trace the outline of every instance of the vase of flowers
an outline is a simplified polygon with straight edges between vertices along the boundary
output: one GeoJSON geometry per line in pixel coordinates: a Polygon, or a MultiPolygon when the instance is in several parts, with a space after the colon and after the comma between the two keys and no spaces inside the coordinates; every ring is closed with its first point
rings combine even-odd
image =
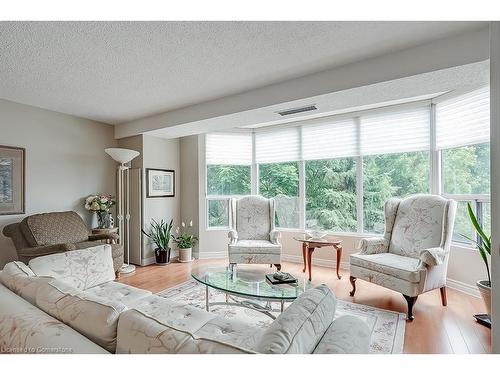
{"type": "Polygon", "coordinates": [[[98,222],[98,228],[101,229],[107,228],[111,228],[113,224],[113,220],[110,213],[110,209],[117,203],[112,195],[104,194],[94,194],[86,198],[85,203],[85,209],[96,214],[98,222]]]}
{"type": "Polygon", "coordinates": [[[151,222],[151,225],[149,231],[142,230],[143,234],[149,238],[156,246],[155,250],[155,254],[156,264],[161,265],[166,265],[170,263],[170,259],[171,249],[169,245],[171,239],[175,238],[171,233],[173,225],[173,219],[168,224],[162,220],[158,223],[154,218],[151,222]]]}
{"type": "MultiPolygon", "coordinates": [[[[179,261],[184,263],[185,262],[192,262],[192,248],[196,243],[199,239],[197,237],[186,232],[185,232],[178,227],[176,229],[177,238],[176,236],[174,240],[176,242],[179,252],[179,261]]],[[[193,225],[192,221],[190,221],[188,226],[190,229],[193,225]]],[[[182,222],[181,225],[182,228],[186,228],[185,222],[182,222]]]]}

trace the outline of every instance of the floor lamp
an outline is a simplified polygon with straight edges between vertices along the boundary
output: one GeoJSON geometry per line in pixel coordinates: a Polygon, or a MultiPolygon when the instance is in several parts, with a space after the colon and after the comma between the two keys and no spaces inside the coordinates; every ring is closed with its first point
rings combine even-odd
{"type": "Polygon", "coordinates": [[[130,183],[129,171],[130,167],[125,164],[130,162],[140,154],[138,151],[120,148],[106,148],[105,152],[115,160],[120,163],[117,173],[117,212],[119,239],[119,243],[124,245],[124,250],[126,250],[127,258],[127,263],[122,266],[120,270],[121,273],[130,273],[135,271],[135,266],[130,264],[129,231],[130,214],[129,210],[130,200],[130,195],[129,191],[130,183]],[[124,241],[124,227],[126,234],[126,241],[124,241]]]}

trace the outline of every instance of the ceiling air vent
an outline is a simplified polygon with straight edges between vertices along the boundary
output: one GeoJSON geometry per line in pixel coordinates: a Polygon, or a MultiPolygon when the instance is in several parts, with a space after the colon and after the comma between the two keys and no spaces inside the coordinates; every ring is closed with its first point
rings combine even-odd
{"type": "Polygon", "coordinates": [[[317,110],[317,107],[314,105],[310,105],[302,107],[301,107],[285,110],[276,112],[282,116],[286,116],[288,115],[300,113],[310,111],[317,110]]]}

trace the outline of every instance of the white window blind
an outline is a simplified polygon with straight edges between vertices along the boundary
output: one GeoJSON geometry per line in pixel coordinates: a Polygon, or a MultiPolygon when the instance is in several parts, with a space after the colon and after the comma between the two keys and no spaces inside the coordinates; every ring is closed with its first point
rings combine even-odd
{"type": "Polygon", "coordinates": [[[361,116],[361,153],[364,155],[372,155],[390,153],[397,153],[426,150],[430,150],[430,106],[424,106],[415,108],[404,108],[389,110],[386,112],[368,114],[361,116]]]}
{"type": "Polygon", "coordinates": [[[463,146],[489,142],[490,112],[489,87],[487,86],[482,88],[454,98],[441,102],[436,105],[436,113],[437,147],[440,149],[463,146]]]}
{"type": "Polygon", "coordinates": [[[252,165],[252,133],[213,133],[206,135],[206,165],[252,165]]]}
{"type": "Polygon", "coordinates": [[[307,160],[330,159],[336,158],[357,156],[359,154],[357,138],[357,127],[354,119],[346,119],[348,120],[326,122],[318,125],[305,125],[302,129],[302,141],[303,159],[307,160]]]}
{"type": "Polygon", "coordinates": [[[257,132],[255,135],[255,143],[256,163],[274,163],[292,161],[296,161],[300,159],[300,135],[298,126],[293,128],[277,129],[278,130],[257,132]]]}

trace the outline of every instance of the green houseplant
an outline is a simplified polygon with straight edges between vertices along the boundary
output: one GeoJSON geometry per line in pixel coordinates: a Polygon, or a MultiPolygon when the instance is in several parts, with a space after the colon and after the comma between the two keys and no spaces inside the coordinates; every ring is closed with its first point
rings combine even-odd
{"type": "MultiPolygon", "coordinates": [[[[178,235],[174,240],[176,243],[179,250],[179,262],[192,262],[192,248],[199,239],[195,236],[183,231],[177,226],[176,231],[178,235]]],[[[182,228],[186,228],[186,225],[183,221],[181,224],[182,228]]],[[[193,225],[191,220],[188,227],[192,227],[193,225]]]]}
{"type": "Polygon", "coordinates": [[[469,202],[467,205],[468,214],[475,231],[481,240],[477,241],[464,235],[461,235],[474,243],[475,243],[481,257],[485,265],[488,279],[486,280],[480,280],[476,283],[485,304],[488,316],[491,316],[491,279],[489,262],[489,258],[491,255],[491,236],[486,234],[479,223],[469,202]]]}
{"type": "Polygon", "coordinates": [[[142,231],[156,246],[155,251],[156,264],[165,265],[170,263],[171,248],[170,247],[170,240],[174,238],[174,237],[171,233],[173,225],[173,219],[167,224],[163,219],[158,223],[156,220],[152,219],[150,228],[147,233],[143,228],[142,231]]]}

